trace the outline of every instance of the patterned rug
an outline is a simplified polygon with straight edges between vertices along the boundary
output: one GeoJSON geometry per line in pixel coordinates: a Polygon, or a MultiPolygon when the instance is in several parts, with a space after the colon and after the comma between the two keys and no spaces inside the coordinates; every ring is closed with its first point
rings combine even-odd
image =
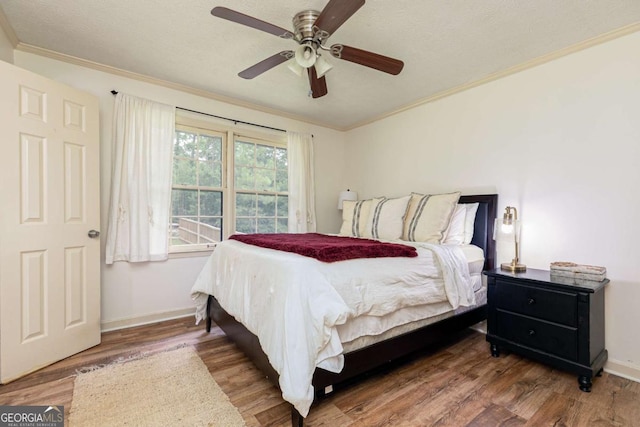
{"type": "Polygon", "coordinates": [[[95,426],[159,426],[164,425],[233,427],[245,425],[244,420],[211,376],[206,366],[192,347],[185,347],[133,360],[119,362],[78,374],[75,380],[72,403],[69,418],[69,425],[78,427],[95,426]]]}

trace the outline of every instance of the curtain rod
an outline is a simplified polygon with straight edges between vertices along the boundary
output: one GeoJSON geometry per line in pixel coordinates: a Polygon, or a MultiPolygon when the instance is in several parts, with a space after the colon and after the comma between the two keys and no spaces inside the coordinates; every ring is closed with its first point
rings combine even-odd
{"type": "MultiPolygon", "coordinates": [[[[235,124],[239,123],[267,129],[286,133],[287,131],[282,129],[276,128],[254,123],[229,118],[211,114],[193,110],[181,107],[174,107],[181,110],[212,117],[229,121],[233,122],[235,124]]],[[[112,89],[111,94],[113,95],[117,95],[118,91],[112,89]]]]}

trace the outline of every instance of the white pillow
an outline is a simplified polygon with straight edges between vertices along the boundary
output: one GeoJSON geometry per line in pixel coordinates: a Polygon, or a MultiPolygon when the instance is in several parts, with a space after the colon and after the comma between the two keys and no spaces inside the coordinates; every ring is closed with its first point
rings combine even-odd
{"type": "Polygon", "coordinates": [[[351,201],[343,200],[343,222],[339,234],[344,236],[357,237],[361,237],[363,236],[369,214],[374,199],[367,199],[369,200],[351,201]]]}
{"type": "Polygon", "coordinates": [[[457,204],[457,205],[453,213],[448,227],[444,234],[444,237],[442,241],[443,244],[462,245],[465,237],[465,222],[467,211],[465,204],[457,204]]]}
{"type": "Polygon", "coordinates": [[[448,226],[460,196],[460,191],[455,193],[434,195],[425,195],[412,193],[404,225],[403,240],[433,243],[438,244],[442,242],[443,234],[448,226]]]}
{"type": "Polygon", "coordinates": [[[475,220],[479,204],[480,203],[471,203],[463,205],[466,207],[466,214],[464,230],[464,237],[463,244],[470,244],[473,237],[475,220]]]}
{"type": "Polygon", "coordinates": [[[373,203],[371,207],[367,221],[367,225],[364,231],[364,237],[377,239],[392,240],[400,239],[403,233],[404,221],[409,201],[412,196],[405,196],[400,198],[389,199],[385,198],[373,199],[373,203]]]}

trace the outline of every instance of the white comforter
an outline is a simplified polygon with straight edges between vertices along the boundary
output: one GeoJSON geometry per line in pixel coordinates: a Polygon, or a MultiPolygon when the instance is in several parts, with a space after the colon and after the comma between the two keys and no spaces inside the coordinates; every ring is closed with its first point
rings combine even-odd
{"type": "Polygon", "coordinates": [[[415,243],[419,257],[377,258],[325,263],[296,254],[257,247],[232,240],[227,240],[219,244],[208,260],[191,291],[197,306],[196,318],[198,322],[206,317],[206,304],[208,295],[213,295],[226,310],[256,335],[271,364],[279,374],[279,383],[285,400],[292,403],[302,416],[307,415],[314,396],[311,383],[314,370],[319,367],[335,373],[343,369],[342,343],[335,327],[361,315],[383,316],[401,307],[448,301],[453,308],[475,304],[467,263],[461,250],[454,246],[415,243]]]}

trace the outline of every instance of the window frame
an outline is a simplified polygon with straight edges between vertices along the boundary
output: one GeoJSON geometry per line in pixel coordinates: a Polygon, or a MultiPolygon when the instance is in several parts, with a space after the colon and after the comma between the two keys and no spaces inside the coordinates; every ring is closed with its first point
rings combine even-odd
{"type": "MultiPolygon", "coordinates": [[[[171,190],[173,199],[173,190],[178,189],[196,191],[208,191],[220,193],[222,198],[222,208],[220,218],[222,222],[221,237],[224,240],[224,227],[225,223],[224,202],[226,198],[226,182],[228,178],[226,171],[227,167],[226,165],[228,142],[227,144],[228,133],[223,131],[207,128],[186,125],[176,122],[175,132],[183,131],[199,135],[206,135],[221,138],[221,183],[220,187],[184,184],[175,184],[173,181],[173,171],[172,176],[171,190]]],[[[170,254],[211,250],[215,247],[216,243],[203,243],[179,245],[171,245],[171,230],[169,233],[169,252],[170,254]]],[[[170,214],[170,219],[174,218],[173,211],[173,202],[172,202],[170,214]]],[[[198,210],[197,217],[200,217],[200,200],[198,197],[198,210]]]]}

